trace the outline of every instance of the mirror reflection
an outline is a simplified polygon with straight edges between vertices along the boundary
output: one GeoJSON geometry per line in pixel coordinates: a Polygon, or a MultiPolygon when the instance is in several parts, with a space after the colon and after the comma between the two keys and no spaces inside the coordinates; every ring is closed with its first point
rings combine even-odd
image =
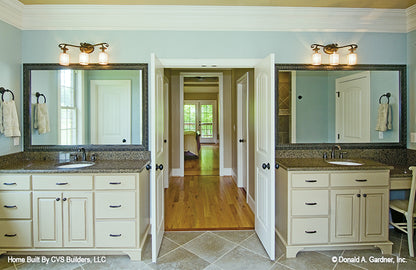
{"type": "Polygon", "coordinates": [[[118,69],[114,66],[109,68],[91,67],[74,67],[70,68],[46,65],[43,69],[41,64],[33,68],[28,67],[30,75],[29,80],[25,80],[28,100],[28,108],[27,119],[30,123],[30,146],[62,146],[85,145],[140,145],[147,144],[143,122],[147,117],[143,106],[146,101],[143,91],[144,85],[144,68],[118,69]]]}
{"type": "Polygon", "coordinates": [[[400,143],[401,118],[400,113],[401,91],[400,72],[396,70],[283,70],[279,69],[278,74],[278,145],[321,143],[400,143]]]}

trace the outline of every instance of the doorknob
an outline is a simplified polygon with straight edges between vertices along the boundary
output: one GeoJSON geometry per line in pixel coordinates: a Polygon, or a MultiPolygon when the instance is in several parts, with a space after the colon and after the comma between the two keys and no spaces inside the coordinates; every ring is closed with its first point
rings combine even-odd
{"type": "Polygon", "coordinates": [[[167,143],[167,141],[168,140],[164,139],[164,143],[167,143]]]}
{"type": "Polygon", "coordinates": [[[159,170],[157,169],[162,170],[163,170],[163,165],[161,164],[157,165],[156,163],[156,170],[159,170]]]}
{"type": "Polygon", "coordinates": [[[244,139],[239,139],[239,142],[242,143],[244,142],[244,139]]]}
{"type": "Polygon", "coordinates": [[[270,163],[265,164],[267,163],[263,163],[262,166],[263,169],[267,169],[265,168],[270,169],[270,163]]]}

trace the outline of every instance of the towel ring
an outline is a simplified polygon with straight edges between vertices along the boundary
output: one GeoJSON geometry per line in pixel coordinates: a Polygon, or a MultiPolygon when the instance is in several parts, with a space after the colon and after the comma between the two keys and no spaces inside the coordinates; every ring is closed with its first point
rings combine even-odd
{"type": "Polygon", "coordinates": [[[37,98],[37,102],[39,105],[39,97],[43,97],[44,99],[44,103],[46,103],[46,99],[45,95],[38,92],[36,92],[35,95],[37,98]]]}
{"type": "Polygon", "coordinates": [[[381,104],[381,101],[383,97],[386,97],[387,99],[387,104],[389,104],[389,99],[391,96],[391,94],[390,93],[386,93],[386,94],[381,95],[379,99],[379,104],[381,104]]]}
{"type": "Polygon", "coordinates": [[[3,88],[4,87],[0,87],[0,92],[2,96],[1,98],[4,103],[4,95],[6,92],[10,92],[12,96],[12,100],[14,100],[14,94],[11,90],[3,88]]]}

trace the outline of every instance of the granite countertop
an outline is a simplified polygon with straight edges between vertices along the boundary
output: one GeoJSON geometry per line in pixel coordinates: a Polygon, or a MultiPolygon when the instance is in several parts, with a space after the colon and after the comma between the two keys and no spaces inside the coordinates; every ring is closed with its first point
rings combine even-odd
{"type": "Polygon", "coordinates": [[[409,166],[401,165],[396,165],[395,164],[394,169],[393,168],[390,172],[390,176],[393,177],[401,177],[405,178],[412,177],[412,172],[413,171],[409,170],[409,166]]]}
{"type": "Polygon", "coordinates": [[[88,167],[67,169],[61,169],[56,167],[61,163],[68,163],[66,162],[61,162],[54,160],[41,161],[37,160],[23,160],[19,163],[0,166],[0,173],[139,173],[144,169],[146,165],[150,163],[150,160],[146,159],[142,159],[138,160],[97,160],[94,165],[88,167]]]}
{"type": "MultiPolygon", "coordinates": [[[[348,166],[344,165],[336,165],[328,163],[324,159],[320,158],[277,158],[276,163],[280,165],[284,169],[292,171],[298,171],[307,170],[309,171],[314,170],[318,171],[329,170],[391,170],[395,168],[385,164],[370,160],[358,159],[354,159],[350,161],[362,163],[363,165],[348,166]]],[[[349,161],[349,159],[343,159],[343,161],[349,161]]]]}

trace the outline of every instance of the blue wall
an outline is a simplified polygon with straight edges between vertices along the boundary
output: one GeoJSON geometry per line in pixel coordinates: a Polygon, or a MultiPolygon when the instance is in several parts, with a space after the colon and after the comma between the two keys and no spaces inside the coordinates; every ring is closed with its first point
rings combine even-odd
{"type": "MultiPolygon", "coordinates": [[[[20,30],[1,21],[0,22],[1,43],[0,58],[0,87],[12,90],[14,94],[19,118],[20,130],[23,136],[21,106],[21,62],[22,64],[21,48],[22,42],[20,30]]],[[[12,138],[7,138],[3,135],[0,135],[0,155],[4,155],[22,151],[22,136],[20,139],[20,145],[15,146],[12,138]]]]}
{"type": "Polygon", "coordinates": [[[416,30],[407,34],[407,42],[408,64],[408,89],[407,87],[408,93],[408,112],[407,123],[408,130],[407,128],[408,134],[408,148],[412,149],[416,149],[416,143],[410,143],[410,132],[416,132],[416,30]]]}
{"type": "MultiPolygon", "coordinates": [[[[394,33],[348,33],[316,32],[265,32],[243,31],[239,32],[229,31],[224,32],[216,31],[85,31],[68,31],[23,31],[23,63],[56,63],[60,52],[58,44],[62,42],[76,44],[83,42],[108,42],[110,46],[108,50],[110,57],[110,62],[117,63],[124,62],[128,63],[141,62],[148,63],[150,59],[150,53],[155,52],[160,58],[262,58],[271,53],[276,53],[276,63],[310,63],[312,51],[310,47],[311,43],[321,43],[326,44],[335,42],[339,44],[357,43],[359,47],[357,51],[360,64],[406,64],[406,34],[394,33]]],[[[77,62],[78,51],[74,48],[69,51],[74,53],[71,61],[77,62]]],[[[341,62],[345,61],[345,57],[341,57],[341,62]]]]}

